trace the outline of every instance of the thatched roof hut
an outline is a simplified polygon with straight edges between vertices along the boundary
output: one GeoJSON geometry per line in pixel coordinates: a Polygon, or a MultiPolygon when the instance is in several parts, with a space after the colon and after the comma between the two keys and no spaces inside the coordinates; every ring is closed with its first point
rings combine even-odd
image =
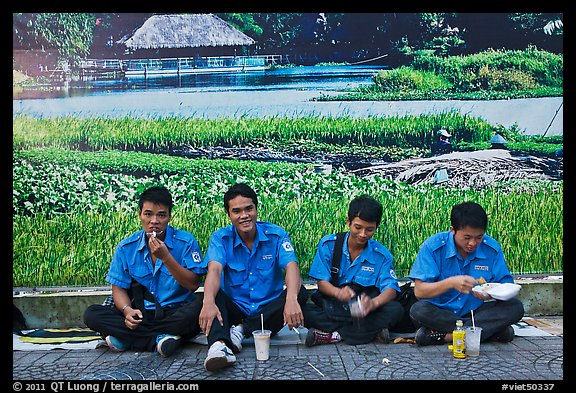
{"type": "Polygon", "coordinates": [[[212,14],[166,14],[162,15],[155,15],[149,18],[131,34],[125,36],[116,43],[125,45],[129,51],[144,50],[173,49],[199,48],[204,47],[244,46],[255,44],[255,40],[236,29],[220,18],[212,14]]]}

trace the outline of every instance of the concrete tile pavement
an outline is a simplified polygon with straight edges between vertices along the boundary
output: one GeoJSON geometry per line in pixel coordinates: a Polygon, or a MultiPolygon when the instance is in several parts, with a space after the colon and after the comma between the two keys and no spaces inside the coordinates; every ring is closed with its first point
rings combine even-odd
{"type": "Polygon", "coordinates": [[[104,348],[83,350],[13,351],[13,381],[120,381],[174,381],[199,383],[200,390],[204,381],[335,381],[494,381],[512,383],[523,381],[535,381],[556,383],[556,391],[563,382],[564,344],[562,335],[516,337],[512,343],[482,343],[480,356],[463,359],[455,359],[445,345],[421,347],[411,344],[386,344],[375,342],[363,345],[351,346],[344,343],[317,346],[309,348],[302,344],[272,345],[269,361],[256,361],[253,344],[245,345],[235,365],[214,373],[206,372],[203,365],[208,346],[187,341],[176,354],[169,358],[163,358],[156,353],[127,351],[122,353],[116,353],[104,348]]]}

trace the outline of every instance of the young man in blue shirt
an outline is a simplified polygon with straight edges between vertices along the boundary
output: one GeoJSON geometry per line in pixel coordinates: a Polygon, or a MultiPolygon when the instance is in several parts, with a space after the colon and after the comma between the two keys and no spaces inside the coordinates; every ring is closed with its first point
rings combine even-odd
{"type": "Polygon", "coordinates": [[[474,324],[482,328],[481,341],[492,340],[502,342],[513,341],[514,331],[511,325],[521,320],[524,314],[523,304],[515,297],[507,301],[494,300],[488,294],[471,290],[477,283],[513,283],[513,278],[505,262],[503,252],[497,241],[485,234],[488,221],[486,213],[480,204],[468,201],[453,206],[450,217],[451,223],[450,230],[436,234],[425,240],[422,245],[410,272],[410,276],[415,282],[415,294],[420,300],[411,307],[410,316],[418,328],[415,338],[417,345],[423,346],[452,342],[452,332],[458,319],[462,320],[465,326],[472,326],[471,310],[474,312],[474,324]]]}
{"type": "Polygon", "coordinates": [[[258,204],[257,196],[254,190],[244,183],[238,183],[229,188],[224,197],[224,208],[232,224],[212,232],[203,265],[208,271],[204,285],[204,298],[199,320],[201,329],[207,337],[209,348],[204,364],[207,371],[216,371],[224,367],[232,365],[236,360],[234,353],[241,351],[243,338],[250,335],[253,331],[261,329],[261,315],[263,316],[264,328],[270,330],[274,336],[286,323],[290,329],[303,325],[304,319],[301,307],[307,300],[307,293],[301,281],[300,272],[293,246],[286,231],[277,225],[257,220],[258,204]],[[285,273],[286,290],[284,288],[283,269],[285,273]]]}
{"type": "Polygon", "coordinates": [[[102,334],[110,348],[115,351],[134,349],[142,351],[156,351],[164,357],[172,355],[179,345],[181,339],[192,338],[200,332],[198,320],[201,306],[194,293],[199,288],[200,276],[207,272],[202,266],[202,257],[198,242],[192,234],[186,231],[176,229],[169,225],[173,203],[170,192],[164,187],[154,186],[146,190],[140,195],[138,215],[142,228],[120,242],[116,248],[106,280],[112,285],[113,305],[92,305],[85,311],[84,318],[85,323],[89,328],[102,334]]]}
{"type": "Polygon", "coordinates": [[[306,326],[309,330],[306,340],[306,346],[334,343],[341,341],[351,345],[369,343],[377,337],[386,344],[389,338],[389,328],[400,321],[404,312],[403,307],[395,299],[400,290],[393,266],[393,258],[390,252],[381,244],[372,238],[381,221],[383,209],[379,202],[367,196],[360,196],[350,201],[346,223],[350,229],[344,238],[339,269],[336,280],[332,282],[332,260],[335,248],[336,234],[325,235],[320,241],[308,275],[317,280],[319,292],[330,301],[335,301],[339,304],[348,302],[352,299],[359,299],[360,306],[356,306],[360,312],[353,320],[351,313],[344,313],[340,318],[325,309],[322,304],[307,303],[304,310],[306,326]]]}

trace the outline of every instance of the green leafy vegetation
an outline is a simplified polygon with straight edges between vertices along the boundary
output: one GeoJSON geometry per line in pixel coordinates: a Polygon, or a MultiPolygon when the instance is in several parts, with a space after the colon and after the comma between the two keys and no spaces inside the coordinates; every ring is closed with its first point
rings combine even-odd
{"type": "Polygon", "coordinates": [[[339,100],[413,100],[436,99],[460,99],[477,100],[563,96],[563,55],[554,54],[532,47],[522,50],[489,50],[465,56],[452,56],[444,57],[428,54],[416,56],[410,66],[404,66],[390,70],[382,70],[374,75],[372,85],[361,86],[345,94],[317,97],[318,101],[339,100]]]}
{"type": "MultiPolygon", "coordinates": [[[[362,193],[371,194],[383,203],[385,216],[374,238],[392,251],[398,276],[406,276],[422,241],[431,234],[449,228],[449,206],[464,200],[475,200],[485,206],[490,218],[488,233],[500,241],[513,273],[562,272],[563,182],[529,180],[502,183],[482,189],[454,189],[429,185],[408,185],[377,176],[361,177],[338,171],[328,174],[315,171],[313,164],[211,159],[190,159],[157,152],[193,138],[199,147],[223,141],[230,144],[261,146],[268,140],[268,148],[342,154],[393,156],[392,152],[400,145],[413,154],[424,154],[422,138],[432,138],[432,130],[446,122],[457,130],[457,137],[472,148],[481,145],[494,129],[482,120],[449,114],[387,119],[256,119],[224,120],[158,119],[154,120],[118,119],[48,119],[14,118],[13,157],[13,286],[102,285],[116,244],[129,233],[140,229],[136,214],[138,194],[150,185],[164,184],[172,191],[175,202],[173,225],[193,232],[204,251],[212,231],[229,223],[222,206],[222,194],[234,182],[245,181],[258,191],[260,219],[275,222],[287,229],[295,245],[303,276],[307,275],[319,239],[325,234],[344,230],[346,207],[350,199],[362,193]]],[[[510,140],[531,150],[552,150],[562,146],[562,137],[535,137],[528,142],[514,130],[498,129],[510,140]]]]}

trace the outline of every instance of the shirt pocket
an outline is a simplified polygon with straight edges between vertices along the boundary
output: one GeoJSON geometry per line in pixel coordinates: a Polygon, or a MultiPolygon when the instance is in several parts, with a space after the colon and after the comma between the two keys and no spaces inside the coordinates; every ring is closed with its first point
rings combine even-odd
{"type": "Polygon", "coordinates": [[[372,286],[374,286],[376,282],[376,278],[374,274],[372,276],[368,276],[368,275],[363,274],[355,277],[354,282],[361,285],[365,287],[372,286]]]}
{"type": "Polygon", "coordinates": [[[142,264],[141,264],[134,266],[134,268],[130,270],[129,274],[133,277],[133,279],[144,285],[145,284],[149,282],[152,276],[152,275],[148,268],[142,264]]]}
{"type": "Polygon", "coordinates": [[[377,274],[375,270],[375,266],[371,264],[367,264],[369,265],[364,265],[360,267],[360,269],[355,276],[353,281],[365,287],[372,286],[376,285],[377,274]]]}
{"type": "Polygon", "coordinates": [[[160,270],[160,275],[157,283],[158,286],[157,291],[162,291],[163,289],[167,293],[181,293],[184,289],[177,281],[173,276],[165,265],[162,265],[159,270],[160,270]]]}
{"type": "Polygon", "coordinates": [[[226,269],[226,274],[225,278],[228,282],[230,286],[239,286],[243,284],[247,279],[247,271],[245,265],[240,263],[236,263],[232,262],[233,263],[228,263],[228,269],[226,269]]]}
{"type": "Polygon", "coordinates": [[[256,265],[256,270],[259,277],[264,283],[268,283],[275,279],[275,275],[276,267],[275,258],[271,255],[265,255],[260,259],[256,265]]]}

